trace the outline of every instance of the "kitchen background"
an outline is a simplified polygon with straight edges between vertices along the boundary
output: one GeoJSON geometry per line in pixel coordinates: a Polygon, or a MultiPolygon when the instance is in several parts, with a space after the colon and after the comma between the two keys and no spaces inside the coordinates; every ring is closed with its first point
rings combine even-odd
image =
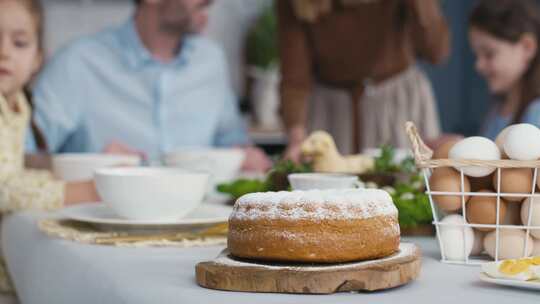
{"type": "MultiPolygon", "coordinates": [[[[442,0],[441,3],[452,30],[452,55],[445,65],[435,67],[425,66],[435,90],[444,131],[471,135],[477,132],[486,113],[489,97],[484,83],[474,71],[474,58],[467,40],[467,17],[475,1],[465,0],[442,0]]],[[[253,113],[255,108],[261,108],[264,112],[272,111],[272,107],[253,100],[262,97],[249,98],[251,95],[246,88],[246,75],[254,73],[246,68],[244,47],[247,35],[256,22],[259,15],[271,4],[273,0],[216,0],[211,10],[209,26],[205,34],[218,42],[225,49],[229,62],[233,86],[242,102],[242,109],[248,113],[253,113]]],[[[47,15],[46,38],[48,54],[51,55],[67,42],[81,35],[95,32],[105,27],[124,22],[132,12],[132,0],[44,0],[47,15]]],[[[283,134],[267,128],[261,129],[252,123],[252,133],[257,143],[270,147],[281,147],[285,140],[283,134]]],[[[272,93],[265,92],[261,95],[272,100],[272,93]]],[[[272,87],[272,80],[270,76],[270,87],[272,87]]]]}

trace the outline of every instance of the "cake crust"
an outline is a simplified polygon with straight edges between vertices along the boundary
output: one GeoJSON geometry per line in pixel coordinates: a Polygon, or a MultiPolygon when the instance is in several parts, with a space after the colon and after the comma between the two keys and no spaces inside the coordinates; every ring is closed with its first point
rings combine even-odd
{"type": "Polygon", "coordinates": [[[275,261],[315,263],[336,263],[381,258],[395,253],[399,249],[400,235],[396,209],[387,193],[379,190],[360,190],[305,191],[269,193],[245,196],[239,199],[229,220],[229,229],[228,246],[232,255],[242,258],[275,261]]]}

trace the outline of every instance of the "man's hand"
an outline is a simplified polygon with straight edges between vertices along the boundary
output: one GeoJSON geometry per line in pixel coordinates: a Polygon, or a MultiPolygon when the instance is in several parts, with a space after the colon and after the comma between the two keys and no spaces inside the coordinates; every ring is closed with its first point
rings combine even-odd
{"type": "Polygon", "coordinates": [[[103,153],[110,154],[134,155],[142,157],[144,159],[148,158],[147,157],[146,153],[143,152],[132,148],[127,145],[122,143],[118,141],[113,141],[110,143],[104,148],[103,153]]]}

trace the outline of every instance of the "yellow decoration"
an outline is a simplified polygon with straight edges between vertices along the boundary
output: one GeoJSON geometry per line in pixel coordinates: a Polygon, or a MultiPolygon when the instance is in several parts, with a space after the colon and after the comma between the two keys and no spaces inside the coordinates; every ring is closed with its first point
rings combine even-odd
{"type": "Polygon", "coordinates": [[[335,173],[343,173],[360,174],[365,172],[374,168],[374,158],[364,155],[358,155],[342,156],[337,149],[333,137],[328,133],[324,131],[314,131],[302,144],[301,149],[302,155],[312,158],[314,171],[318,172],[335,173]]]}

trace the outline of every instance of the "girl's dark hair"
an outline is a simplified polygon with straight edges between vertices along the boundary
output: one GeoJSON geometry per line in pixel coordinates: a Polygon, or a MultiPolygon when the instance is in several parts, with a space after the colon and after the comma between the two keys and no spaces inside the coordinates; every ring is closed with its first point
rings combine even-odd
{"type": "MultiPolygon", "coordinates": [[[[44,12],[42,4],[40,0],[20,0],[20,2],[30,13],[33,16],[36,28],[38,43],[38,49],[40,56],[44,57],[45,53],[44,36],[44,12]]],[[[45,139],[42,132],[37,126],[33,118],[32,118],[30,122],[32,131],[39,151],[47,151],[47,145],[45,139]]],[[[31,91],[29,87],[25,87],[24,92],[32,110],[34,108],[32,96],[31,91]]]]}
{"type": "MultiPolygon", "coordinates": [[[[32,114],[32,117],[30,121],[30,125],[38,151],[40,151],[44,152],[48,150],[48,146],[44,136],[43,134],[37,125],[32,114]]],[[[34,108],[32,91],[27,87],[24,88],[24,93],[31,109],[33,109],[34,108]]]]}
{"type": "MultiPolygon", "coordinates": [[[[516,43],[522,38],[524,34],[532,34],[540,45],[540,10],[534,0],[480,0],[474,9],[469,20],[469,26],[476,28],[489,34],[499,39],[507,41],[511,43],[516,43]]],[[[518,123],[521,119],[530,103],[540,96],[540,58],[538,49],[528,68],[525,72],[521,80],[521,91],[519,105],[511,121],[513,123],[518,123]]]]}

